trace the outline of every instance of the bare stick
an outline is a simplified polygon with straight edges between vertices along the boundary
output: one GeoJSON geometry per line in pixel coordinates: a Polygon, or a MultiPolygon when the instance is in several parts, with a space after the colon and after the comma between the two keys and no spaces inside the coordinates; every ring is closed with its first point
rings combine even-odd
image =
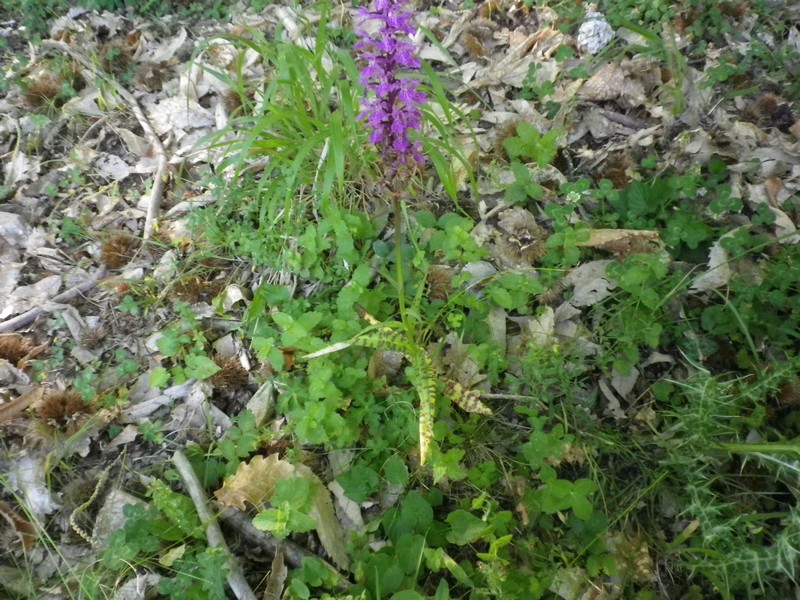
{"type": "MultiPolygon", "coordinates": [[[[101,267],[95,274],[85,281],[53,297],[49,302],[59,304],[65,303],[95,287],[105,274],[105,267],[101,267]]],[[[19,328],[30,323],[43,314],[50,311],[44,308],[37,307],[29,310],[17,316],[0,323],[0,333],[5,333],[14,331],[19,328]]]]}
{"type": "Polygon", "coordinates": [[[343,592],[348,586],[348,581],[329,563],[297,544],[289,540],[279,541],[270,534],[255,527],[252,523],[252,517],[243,512],[233,508],[226,508],[222,513],[221,517],[226,524],[237,531],[248,544],[259,547],[269,554],[273,556],[280,552],[284,553],[284,562],[293,568],[302,568],[302,560],[307,557],[312,557],[322,562],[329,571],[337,576],[338,580],[336,589],[343,592]]]}
{"type": "Polygon", "coordinates": [[[130,108],[153,148],[157,159],[157,166],[149,199],[145,220],[143,239],[147,240],[151,236],[168,176],[168,160],[166,151],[157,133],[150,122],[141,109],[135,97],[126,89],[121,86],[113,79],[99,72],[93,64],[75,49],[64,43],[53,40],[46,40],[42,42],[42,47],[54,50],[61,53],[66,53],[82,66],[91,75],[90,79],[101,77],[111,86],[113,90],[130,108]]]}
{"type": "Polygon", "coordinates": [[[187,458],[179,449],[174,454],[172,459],[191,498],[194,503],[201,521],[206,528],[206,533],[209,544],[213,547],[220,547],[228,557],[229,572],[227,578],[228,584],[238,600],[257,600],[245,578],[243,571],[237,559],[230,551],[225,541],[219,526],[214,516],[210,511],[204,491],[187,458]]]}
{"type": "Polygon", "coordinates": [[[233,508],[225,508],[221,515],[222,520],[239,534],[248,545],[258,547],[274,557],[279,551],[283,552],[286,563],[293,568],[298,568],[302,566],[302,559],[306,557],[317,557],[297,544],[288,540],[280,541],[267,532],[257,529],[252,523],[252,517],[243,512],[233,508]]]}

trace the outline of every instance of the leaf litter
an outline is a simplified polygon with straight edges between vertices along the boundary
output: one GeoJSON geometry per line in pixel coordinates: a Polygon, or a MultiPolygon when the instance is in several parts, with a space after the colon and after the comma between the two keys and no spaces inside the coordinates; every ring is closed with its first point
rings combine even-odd
{"type": "MultiPolygon", "coordinates": [[[[167,327],[180,318],[159,302],[171,293],[187,299],[196,327],[174,332],[190,339],[220,316],[234,325],[252,305],[260,283],[296,277],[254,265],[203,266],[180,292],[169,284],[192,265],[191,255],[204,249],[189,233],[187,211],[216,201],[202,178],[217,169],[224,155],[206,141],[226,127],[231,112],[224,102],[232,87],[208,71],[240,69],[247,80],[263,80],[267,67],[251,48],[243,52],[220,36],[283,26],[291,42],[310,48],[316,42],[303,22],[318,22],[314,8],[269,6],[228,23],[170,23],[166,30],[116,14],[87,12],[54,20],[48,41],[32,53],[22,71],[28,86],[11,85],[1,102],[0,143],[4,159],[0,231],[0,421],[3,437],[1,515],[16,539],[8,552],[28,553],[42,535],[75,535],[59,496],[50,485],[54,457],[108,466],[123,452],[126,464],[152,465],[167,459],[165,441],[154,450],[143,443],[142,425],[156,425],[176,444],[220,442],[245,406],[280,439],[281,419],[274,418],[279,386],[270,379],[276,365],[261,364],[230,335],[216,339],[218,374],[201,381],[184,373],[185,381],[160,389],[150,384],[170,354],[164,351],[167,327]],[[44,92],[52,59],[71,56],[83,86],[48,116],[32,114],[31,88],[44,92]],[[90,403],[125,386],[124,405],[110,410],[90,403]],[[136,290],[151,290],[154,309],[145,312],[128,301],[136,290]],[[97,364],[119,351],[132,364],[130,372],[97,364]],[[89,399],[77,383],[90,367],[97,378],[89,399]],[[214,388],[237,388],[222,410],[214,388]],[[100,69],[90,59],[104,52],[117,57],[100,69]],[[219,285],[206,289],[210,273],[220,274],[219,285]],[[46,526],[45,515],[61,515],[46,526]],[[114,39],[113,53],[102,39],[114,39]]],[[[550,204],[565,206],[569,200],[554,191],[578,173],[601,172],[618,190],[641,178],[636,165],[658,149],[658,170],[684,174],[724,156],[730,176],[730,198],[747,208],[726,217],[726,231],[679,265],[664,253],[664,235],[646,227],[588,227],[575,246],[597,253],[564,272],[535,316],[504,307],[493,310],[489,328],[516,375],[524,375],[513,362],[530,349],[557,354],[568,339],[588,357],[599,353],[593,312],[624,285],[608,272],[613,260],[641,254],[697,274],[689,289],[697,298],[726,288],[738,274],[759,282],[770,257],[735,262],[725,241],[756,230],[786,246],[797,244],[800,127],[789,102],[773,94],[720,97],[709,77],[724,61],[719,48],[681,71],[643,48],[653,42],[624,27],[613,42],[605,19],[590,11],[573,36],[561,30],[554,10],[503,3],[502,10],[486,10],[489,1],[477,8],[425,10],[418,15],[436,40],[419,38],[420,56],[449,78],[458,107],[471,118],[455,125],[474,159],[487,165],[479,174],[477,197],[469,197],[466,171],[458,179],[459,189],[480,217],[470,236],[488,252],[488,261],[441,265],[441,299],[446,301],[453,272],[472,274],[469,291],[480,295],[497,272],[523,272],[537,280],[535,268],[554,240],[554,219],[539,201],[523,207],[508,203],[504,191],[517,175],[496,166],[500,129],[522,122],[564,131],[556,140],[556,164],[524,166],[550,204]],[[519,89],[549,87],[558,111],[544,115],[542,103],[518,97],[519,89]],[[630,47],[630,59],[595,58],[607,43],[630,47]],[[558,49],[572,44],[583,54],[557,59],[558,49]],[[568,77],[573,68],[593,66],[591,75],[568,77]],[[772,215],[755,224],[752,215],[772,215]]],[[[342,528],[362,530],[366,508],[350,500],[324,467],[315,470],[272,453],[243,459],[214,495],[222,505],[244,510],[263,506],[278,481],[292,475],[308,479],[315,488],[312,513],[324,556],[345,571],[349,563],[342,528]]],[[[636,422],[653,427],[654,415],[638,405],[640,384],[649,369],[682,361],[678,350],[670,348],[627,370],[615,367],[591,381],[589,395],[604,397],[602,412],[621,423],[636,422]]],[[[446,397],[466,410],[488,418],[494,411],[483,401],[512,391],[492,388],[469,353],[476,349],[450,333],[441,339],[446,397]]],[[[646,540],[619,528],[608,534],[608,547],[631,563],[624,573],[645,584],[659,578],[646,540]]],[[[560,597],[589,597],[586,583],[614,590],[612,584],[574,568],[549,588],[560,597]]],[[[369,367],[372,379],[402,377],[403,353],[377,350],[369,367]]],[[[42,556],[33,571],[43,581],[64,566],[58,560],[84,559],[74,540],[59,547],[64,557],[42,556]]],[[[98,505],[121,516],[121,505],[135,498],[116,486],[98,505]]],[[[305,354],[322,358],[351,345],[343,341],[305,354]]],[[[142,490],[139,465],[120,484],[142,490]]],[[[278,553],[270,589],[285,585],[278,553]]],[[[279,360],[288,371],[295,350],[284,347],[279,360]]],[[[662,39],[661,51],[669,58],[670,46],[685,40],[662,39]]],[[[299,289],[321,287],[308,277],[299,289]]],[[[296,296],[298,280],[285,287],[296,296]]]]}

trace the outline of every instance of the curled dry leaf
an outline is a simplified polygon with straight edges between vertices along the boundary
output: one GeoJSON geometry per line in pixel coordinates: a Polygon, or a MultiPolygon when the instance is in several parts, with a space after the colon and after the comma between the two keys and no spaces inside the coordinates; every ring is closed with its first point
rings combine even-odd
{"type": "Polygon", "coordinates": [[[7,474],[7,478],[10,485],[10,489],[19,491],[26,507],[33,515],[40,516],[49,514],[57,510],[59,506],[53,493],[48,485],[45,470],[44,459],[27,455],[19,458],[15,464],[12,471],[7,474]]]}
{"type": "Polygon", "coordinates": [[[557,284],[559,294],[570,287],[575,288],[568,302],[573,307],[578,308],[588,306],[592,306],[610,296],[617,284],[607,277],[606,272],[607,266],[613,261],[607,260],[597,260],[582,264],[574,268],[563,278],[557,284]]]}
{"type": "Polygon", "coordinates": [[[603,102],[617,100],[619,104],[625,107],[635,107],[644,104],[646,100],[645,88],[638,79],[633,78],[625,67],[616,63],[607,63],[594,74],[584,85],[579,95],[581,99],[597,102],[603,102]]]}
{"type": "Polygon", "coordinates": [[[18,514],[11,506],[4,502],[0,501],[0,515],[6,522],[20,544],[24,552],[26,552],[32,549],[36,542],[37,536],[35,527],[29,521],[18,514]]]}
{"type": "Polygon", "coordinates": [[[276,453],[266,457],[256,456],[248,463],[240,463],[235,474],[225,479],[222,487],[214,493],[219,502],[226,506],[236,507],[241,510],[246,510],[246,501],[257,508],[262,508],[264,504],[273,494],[277,481],[287,478],[295,472],[295,466],[288,462],[280,460],[276,453]]]}
{"type": "Polygon", "coordinates": [[[593,229],[588,232],[589,236],[587,240],[577,243],[577,246],[601,249],[621,257],[628,256],[632,254],[647,253],[651,254],[660,250],[664,246],[657,231],[645,230],[606,229],[593,229]]]}
{"type": "MultiPolygon", "coordinates": [[[[57,275],[51,275],[42,278],[34,284],[18,287],[4,298],[0,296],[0,319],[24,312],[32,308],[40,308],[51,311],[53,304],[50,300],[57,295],[62,283],[61,276],[57,275]]],[[[14,276],[18,276],[17,272],[14,276]]]]}
{"type": "Polygon", "coordinates": [[[693,292],[702,292],[720,288],[726,286],[732,275],[732,270],[729,264],[729,257],[728,253],[722,246],[718,240],[712,246],[709,252],[708,270],[697,277],[690,287],[693,292]]]}
{"type": "Polygon", "coordinates": [[[267,579],[267,584],[263,596],[263,600],[279,600],[282,596],[286,578],[288,574],[288,570],[285,564],[283,551],[279,550],[275,555],[272,563],[270,573],[267,579]]]}

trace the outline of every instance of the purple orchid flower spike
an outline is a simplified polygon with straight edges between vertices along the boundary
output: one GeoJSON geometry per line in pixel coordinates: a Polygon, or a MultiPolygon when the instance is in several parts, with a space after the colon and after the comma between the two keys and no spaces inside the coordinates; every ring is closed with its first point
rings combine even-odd
{"type": "Polygon", "coordinates": [[[390,172],[395,173],[400,169],[424,162],[419,141],[411,141],[409,133],[420,128],[422,121],[420,105],[426,101],[426,95],[418,90],[419,81],[401,76],[402,72],[419,70],[421,63],[408,36],[415,31],[412,25],[413,13],[407,5],[407,0],[375,0],[373,9],[361,8],[358,12],[362,24],[370,20],[380,21],[380,28],[372,35],[360,28],[357,32],[360,39],[355,48],[365,63],[359,80],[369,93],[362,102],[362,112],[359,117],[367,123],[371,130],[370,141],[377,146],[390,172]]]}

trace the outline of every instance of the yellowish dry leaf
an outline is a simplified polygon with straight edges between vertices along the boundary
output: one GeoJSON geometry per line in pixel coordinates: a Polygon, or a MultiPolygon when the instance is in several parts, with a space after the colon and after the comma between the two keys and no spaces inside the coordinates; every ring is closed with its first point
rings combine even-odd
{"type": "Polygon", "coordinates": [[[608,229],[590,229],[588,240],[576,243],[580,247],[602,247],[610,243],[624,241],[628,240],[633,241],[645,241],[660,245],[662,243],[659,236],[658,232],[649,230],[608,229]]]}
{"type": "Polygon", "coordinates": [[[280,459],[276,453],[267,457],[259,456],[253,457],[249,463],[240,463],[235,474],[226,478],[221,488],[215,492],[215,496],[219,502],[225,506],[235,507],[241,510],[246,510],[245,502],[248,502],[259,510],[263,508],[266,501],[273,495],[275,486],[278,481],[289,477],[295,473],[295,466],[288,462],[280,459]]]}
{"type": "Polygon", "coordinates": [[[259,510],[264,510],[265,504],[274,493],[277,482],[295,476],[307,478],[316,490],[309,515],[316,521],[316,529],[323,546],[337,566],[345,568],[349,565],[349,558],[346,552],[344,531],[336,516],[329,492],[320,479],[305,465],[295,465],[279,458],[276,453],[266,457],[254,456],[249,463],[240,463],[235,474],[225,479],[222,487],[215,492],[215,496],[222,505],[245,510],[247,501],[259,510]]]}

